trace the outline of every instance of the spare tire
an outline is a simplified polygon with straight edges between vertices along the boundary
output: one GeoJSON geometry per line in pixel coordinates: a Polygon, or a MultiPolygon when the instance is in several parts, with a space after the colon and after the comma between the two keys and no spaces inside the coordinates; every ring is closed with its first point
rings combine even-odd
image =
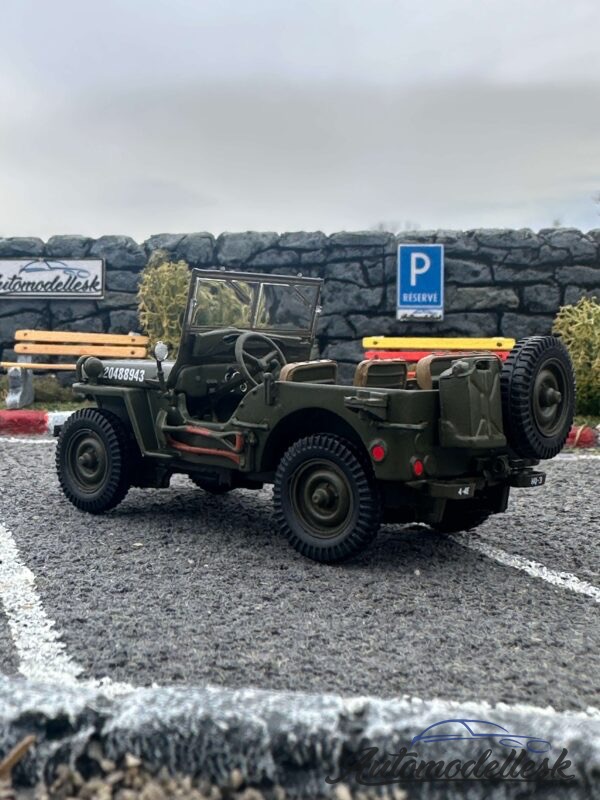
{"type": "Polygon", "coordinates": [[[510,447],[519,456],[529,459],[550,459],[559,453],[565,442],[572,425],[575,405],[575,382],[573,368],[567,349],[559,339],[553,336],[532,336],[519,341],[509,355],[503,366],[501,378],[504,430],[510,447]]]}

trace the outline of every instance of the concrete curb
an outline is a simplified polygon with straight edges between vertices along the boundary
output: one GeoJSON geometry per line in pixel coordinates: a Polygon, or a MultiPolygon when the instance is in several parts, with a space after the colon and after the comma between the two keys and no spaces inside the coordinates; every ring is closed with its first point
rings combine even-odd
{"type": "MultiPolygon", "coordinates": [[[[572,764],[566,771],[576,776],[570,781],[528,783],[501,780],[468,782],[468,798],[521,798],[525,790],[541,798],[591,798],[600,785],[600,713],[562,713],[547,709],[439,701],[424,702],[414,699],[347,698],[254,690],[230,690],[213,687],[138,689],[112,699],[97,689],[33,684],[19,678],[0,677],[0,755],[31,732],[39,738],[35,748],[15,771],[14,780],[17,785],[31,785],[43,775],[50,778],[57,763],[76,762],[92,739],[101,743],[108,758],[118,760],[128,752],[140,757],[152,771],[165,765],[172,771],[201,776],[222,785],[236,767],[250,784],[264,791],[279,783],[291,796],[311,798],[330,795],[332,788],[324,779],[343,776],[347,757],[369,747],[379,747],[381,752],[396,753],[404,746],[410,749],[413,737],[435,722],[451,719],[487,720],[503,726],[511,732],[549,740],[552,744],[551,765],[565,747],[572,764]]],[[[425,760],[477,759],[491,745],[495,757],[505,758],[509,750],[487,739],[475,742],[451,741],[419,744],[412,748],[425,760]]],[[[402,783],[410,798],[465,797],[465,781],[402,783]]],[[[358,786],[350,775],[343,780],[349,787],[358,786]]]]}
{"type": "Polygon", "coordinates": [[[0,435],[53,435],[55,426],[61,426],[73,411],[64,411],[21,410],[0,410],[0,435]]]}

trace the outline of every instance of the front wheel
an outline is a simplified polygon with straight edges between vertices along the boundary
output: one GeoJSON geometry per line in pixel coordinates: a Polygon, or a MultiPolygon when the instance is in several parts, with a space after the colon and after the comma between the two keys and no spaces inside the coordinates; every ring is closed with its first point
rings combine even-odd
{"type": "Polygon", "coordinates": [[[56,449],[56,465],[59,482],[66,497],[78,509],[95,514],[99,514],[118,505],[125,496],[131,484],[130,475],[130,441],[124,426],[117,416],[103,409],[87,408],[73,413],[63,425],[56,449]]]}
{"type": "Polygon", "coordinates": [[[285,453],[276,472],[274,484],[274,505],[276,522],[294,548],[307,557],[320,562],[338,562],[349,558],[366,547],[376,535],[380,523],[376,488],[367,462],[363,461],[350,443],[334,435],[318,434],[298,440],[285,453]]]}

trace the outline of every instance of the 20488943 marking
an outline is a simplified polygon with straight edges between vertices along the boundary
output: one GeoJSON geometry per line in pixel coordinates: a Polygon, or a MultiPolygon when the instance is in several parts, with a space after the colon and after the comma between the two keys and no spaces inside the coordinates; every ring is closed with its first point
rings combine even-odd
{"type": "Polygon", "coordinates": [[[215,494],[273,484],[276,525],[299,552],[320,562],[344,561],[370,544],[382,522],[423,522],[446,534],[470,529],[506,509],[510,487],[534,488],[544,484],[544,473],[536,469],[540,460],[554,457],[562,449],[572,422],[575,392],[572,366],[563,344],[553,336],[535,336],[520,340],[504,363],[491,353],[429,356],[419,362],[413,379],[402,361],[363,362],[357,366],[353,385],[340,385],[334,360],[311,360],[322,282],[318,279],[193,269],[178,358],[169,362],[162,342],[155,347],[155,360],[102,362],[93,356],[79,359],[74,390],[97,404],[73,414],[61,429],[56,458],[59,479],[66,497],[80,510],[96,514],[118,505],[131,486],[166,488],[173,474],[186,473],[199,488],[215,494]]]}

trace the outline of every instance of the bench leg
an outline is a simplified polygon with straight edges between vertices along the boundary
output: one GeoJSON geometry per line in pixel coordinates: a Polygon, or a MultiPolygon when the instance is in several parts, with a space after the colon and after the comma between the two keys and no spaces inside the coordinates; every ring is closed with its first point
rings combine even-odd
{"type": "MultiPolygon", "coordinates": [[[[24,408],[32,404],[34,400],[33,375],[33,370],[12,367],[8,369],[8,393],[6,399],[6,409],[19,409],[24,408]]],[[[31,362],[31,356],[19,356],[17,360],[20,362],[31,362]]]]}

